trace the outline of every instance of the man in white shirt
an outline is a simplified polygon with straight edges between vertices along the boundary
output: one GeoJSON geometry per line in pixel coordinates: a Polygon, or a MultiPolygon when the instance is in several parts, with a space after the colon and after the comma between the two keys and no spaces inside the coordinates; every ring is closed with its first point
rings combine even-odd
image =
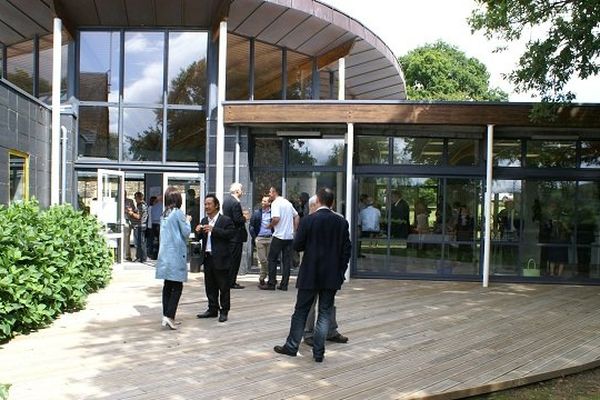
{"type": "Polygon", "coordinates": [[[298,213],[290,202],[279,195],[279,190],[272,186],[269,191],[269,197],[271,201],[271,222],[268,228],[273,228],[273,233],[268,258],[268,282],[258,287],[263,290],[275,290],[277,281],[276,276],[277,264],[280,253],[281,255],[281,260],[282,278],[280,284],[277,288],[285,291],[288,289],[288,285],[292,263],[292,248],[294,233],[298,226],[299,221],[299,217],[298,213]]]}

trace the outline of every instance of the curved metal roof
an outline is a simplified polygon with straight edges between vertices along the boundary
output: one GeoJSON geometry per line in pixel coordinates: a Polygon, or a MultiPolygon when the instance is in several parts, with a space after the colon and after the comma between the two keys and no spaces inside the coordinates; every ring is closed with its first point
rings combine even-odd
{"type": "MultiPolygon", "coordinates": [[[[371,99],[390,100],[406,99],[405,83],[402,71],[393,53],[380,38],[355,19],[328,5],[314,0],[233,0],[230,6],[228,28],[230,32],[280,46],[321,59],[333,61],[342,56],[346,56],[346,79],[347,97],[355,99],[371,99]]],[[[331,70],[337,70],[337,64],[333,64],[331,70]]]]}
{"type": "Polygon", "coordinates": [[[31,39],[35,35],[45,35],[52,32],[52,18],[58,14],[67,29],[72,32],[81,27],[177,27],[212,28],[221,18],[228,18],[228,28],[230,32],[296,51],[317,58],[320,67],[330,65],[330,70],[337,70],[337,64],[333,62],[342,56],[346,57],[346,96],[351,99],[401,100],[406,98],[405,85],[403,74],[395,56],[380,38],[355,19],[330,6],[315,0],[122,0],[118,1],[96,0],[0,0],[0,44],[11,45],[31,39]]]}

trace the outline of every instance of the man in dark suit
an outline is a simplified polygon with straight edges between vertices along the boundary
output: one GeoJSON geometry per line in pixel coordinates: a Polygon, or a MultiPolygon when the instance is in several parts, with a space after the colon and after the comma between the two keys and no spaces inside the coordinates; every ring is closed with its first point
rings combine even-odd
{"type": "Polygon", "coordinates": [[[208,194],[205,198],[204,206],[207,216],[202,219],[196,229],[198,239],[202,239],[202,249],[204,260],[205,289],[208,300],[208,309],[203,313],[198,314],[197,318],[216,318],[220,310],[219,322],[227,321],[230,308],[230,292],[229,269],[231,260],[230,251],[230,242],[236,232],[234,224],[229,217],[219,214],[220,204],[215,194],[208,194]]]}
{"type": "Polygon", "coordinates": [[[298,290],[294,313],[291,319],[291,326],[286,342],[283,346],[274,346],[274,352],[290,356],[295,356],[302,338],[307,317],[312,304],[317,295],[319,299],[318,316],[314,334],[313,347],[313,357],[316,362],[322,362],[324,357],[325,340],[329,327],[336,293],[341,287],[351,254],[351,244],[349,236],[349,226],[345,219],[331,210],[334,200],[334,192],[328,188],[321,188],[317,194],[317,211],[302,219],[292,245],[296,251],[305,251],[299,271],[296,286],[298,290]]]}
{"type": "Polygon", "coordinates": [[[391,207],[391,237],[395,238],[406,239],[408,238],[409,230],[409,217],[410,211],[408,203],[403,199],[402,194],[399,190],[395,190],[392,192],[391,207]]]}
{"type": "Polygon", "coordinates": [[[243,214],[240,200],[243,193],[243,186],[239,183],[233,183],[230,187],[230,195],[223,201],[223,214],[231,219],[235,226],[236,233],[230,244],[231,260],[231,264],[229,270],[229,277],[231,289],[243,289],[244,287],[236,282],[240,266],[243,246],[248,237],[245,225],[246,219],[243,214]]]}

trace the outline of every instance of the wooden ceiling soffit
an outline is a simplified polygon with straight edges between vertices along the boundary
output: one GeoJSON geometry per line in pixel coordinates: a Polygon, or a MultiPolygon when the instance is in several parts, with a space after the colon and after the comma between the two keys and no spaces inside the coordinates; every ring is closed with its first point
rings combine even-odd
{"type": "Polygon", "coordinates": [[[55,0],[51,2],[54,13],[57,17],[61,19],[63,27],[70,35],[73,38],[77,37],[76,33],[77,31],[75,25],[69,17],[63,4],[62,0],[55,0]]]}
{"type": "Polygon", "coordinates": [[[317,66],[319,70],[341,58],[347,56],[350,52],[355,43],[355,38],[347,41],[341,45],[317,57],[317,66]]]}
{"type": "Polygon", "coordinates": [[[228,19],[229,12],[230,10],[231,0],[212,2],[214,9],[212,15],[212,19],[213,23],[211,29],[213,41],[214,42],[218,41],[219,35],[220,29],[219,31],[220,22],[228,19]]]}

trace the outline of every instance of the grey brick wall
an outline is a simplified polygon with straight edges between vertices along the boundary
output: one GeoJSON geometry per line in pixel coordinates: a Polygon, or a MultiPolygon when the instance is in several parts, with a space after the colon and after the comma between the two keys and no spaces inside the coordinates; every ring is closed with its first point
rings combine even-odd
{"type": "Polygon", "coordinates": [[[29,196],[37,198],[44,208],[50,204],[50,139],[51,112],[48,107],[34,98],[4,81],[0,81],[0,203],[9,204],[8,150],[16,150],[29,154],[29,196]]]}

